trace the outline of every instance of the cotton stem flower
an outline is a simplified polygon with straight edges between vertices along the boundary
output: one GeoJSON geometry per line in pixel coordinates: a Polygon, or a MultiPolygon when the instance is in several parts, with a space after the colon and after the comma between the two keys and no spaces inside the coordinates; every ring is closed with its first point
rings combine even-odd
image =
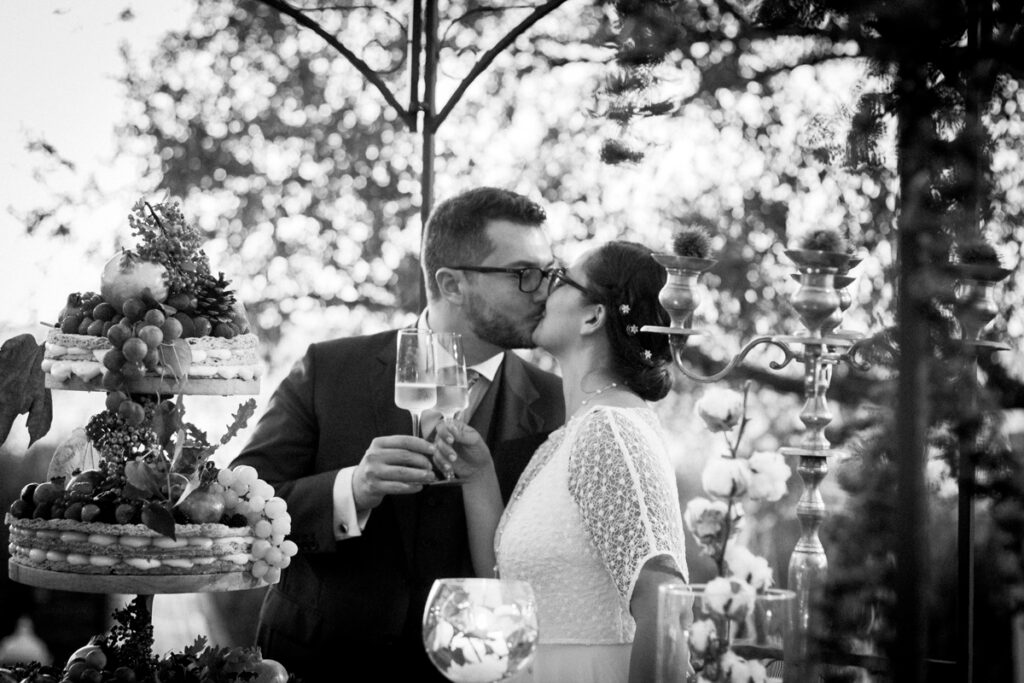
{"type": "Polygon", "coordinates": [[[748,491],[751,500],[766,500],[770,502],[775,502],[782,498],[787,490],[787,482],[791,474],[791,469],[786,463],[781,453],[759,451],[753,453],[747,462],[751,473],[748,491]]]}

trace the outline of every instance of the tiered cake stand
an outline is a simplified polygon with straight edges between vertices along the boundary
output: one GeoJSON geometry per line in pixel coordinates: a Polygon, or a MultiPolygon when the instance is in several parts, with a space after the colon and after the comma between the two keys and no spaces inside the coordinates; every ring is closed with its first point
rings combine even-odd
{"type": "MultiPolygon", "coordinates": [[[[229,572],[204,574],[168,575],[78,574],[52,571],[21,565],[11,558],[8,563],[9,577],[16,582],[40,588],[91,593],[136,594],[144,599],[151,608],[153,595],[158,594],[236,591],[257,588],[266,585],[262,579],[255,578],[248,572],[229,572]]],[[[132,394],[145,394],[164,397],[180,394],[191,395],[253,395],[259,392],[259,380],[232,380],[186,379],[179,381],[169,378],[141,378],[127,381],[124,390],[132,394]]],[[[47,375],[45,379],[47,388],[52,390],[105,391],[98,378],[87,381],[74,377],[62,382],[47,375]]]]}

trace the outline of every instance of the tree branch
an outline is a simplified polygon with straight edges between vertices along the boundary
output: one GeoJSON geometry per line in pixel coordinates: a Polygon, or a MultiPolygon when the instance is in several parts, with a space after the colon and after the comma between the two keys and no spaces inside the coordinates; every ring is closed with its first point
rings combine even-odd
{"type": "Polygon", "coordinates": [[[544,4],[539,6],[527,17],[515,27],[484,54],[462,81],[437,115],[425,122],[425,126],[430,126],[435,132],[451,112],[464,93],[476,78],[487,69],[496,57],[538,21],[565,3],[568,0],[549,0],[544,4]]]}
{"type": "Polygon", "coordinates": [[[408,111],[400,105],[396,97],[376,72],[353,52],[325,30],[322,26],[301,11],[284,0],[255,0],[281,13],[293,18],[297,23],[311,30],[323,39],[349,62],[380,92],[389,105],[393,107],[410,130],[416,130],[416,113],[408,111]]]}

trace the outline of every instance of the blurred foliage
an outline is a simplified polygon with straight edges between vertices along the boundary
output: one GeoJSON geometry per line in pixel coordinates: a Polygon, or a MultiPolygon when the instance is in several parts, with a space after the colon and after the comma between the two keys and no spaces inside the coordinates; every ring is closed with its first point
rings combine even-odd
{"type": "MultiPolygon", "coordinates": [[[[766,0],[751,4],[696,0],[622,0],[612,3],[623,17],[618,61],[632,87],[612,90],[611,117],[635,132],[636,100],[651,90],[648,75],[654,67],[687,66],[689,57],[710,57],[711,65],[682,99],[737,92],[769,93],[776,74],[855,57],[865,68],[850,110],[810,127],[807,164],[820,163],[843,186],[855,177],[877,183],[880,202],[865,213],[867,225],[845,225],[854,244],[886,239],[898,260],[887,262],[888,275],[915,279],[917,288],[904,288],[899,315],[886,342],[895,362],[876,361],[891,371],[910,369],[928,381],[914,412],[928,422],[930,466],[941,465],[946,472],[935,480],[953,483],[963,466],[978,467],[979,529],[985,530],[985,583],[979,583],[977,609],[971,617],[986,636],[975,641],[973,676],[986,680],[1009,680],[1009,616],[1024,607],[1024,455],[1008,447],[1001,408],[1020,407],[1020,381],[1008,381],[1008,367],[984,353],[981,364],[993,385],[977,388],[973,355],[958,346],[952,280],[943,268],[981,240],[993,245],[1011,269],[1019,267],[1022,240],[1020,174],[1022,133],[1020,84],[1024,74],[1024,19],[1019,2],[925,1],[851,3],[844,0],[766,0]],[[907,331],[927,340],[925,356],[900,359],[899,342],[913,341],[907,331]],[[779,50],[788,40],[796,49],[779,50]]],[[[895,484],[900,469],[895,449],[910,426],[897,426],[895,386],[886,381],[873,396],[883,408],[865,414],[840,481],[850,500],[824,530],[831,547],[828,598],[820,603],[827,620],[817,636],[826,647],[863,653],[897,655],[897,559],[904,544],[898,520],[909,500],[895,484]]],[[[959,656],[956,604],[947,597],[957,589],[950,567],[957,536],[949,533],[951,506],[940,501],[929,506],[933,557],[923,560],[919,587],[930,607],[929,652],[942,659],[959,656]]],[[[1021,335],[1016,301],[1021,272],[1006,285],[1012,302],[995,331],[1000,337],[1021,335]]],[[[848,680],[849,670],[829,671],[829,680],[848,680]]]]}

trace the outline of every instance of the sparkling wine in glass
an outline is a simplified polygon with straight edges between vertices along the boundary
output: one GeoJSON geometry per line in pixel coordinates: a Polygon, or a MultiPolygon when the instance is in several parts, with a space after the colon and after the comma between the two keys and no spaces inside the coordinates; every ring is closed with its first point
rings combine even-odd
{"type": "Polygon", "coordinates": [[[400,330],[397,339],[396,373],[395,380],[395,405],[410,411],[413,422],[413,435],[419,436],[420,417],[423,411],[434,406],[437,400],[437,380],[433,334],[427,330],[411,328],[400,330]]]}
{"type": "Polygon", "coordinates": [[[534,594],[529,584],[522,581],[474,578],[442,578],[435,581],[429,594],[423,617],[423,642],[429,658],[444,676],[455,683],[493,683],[512,677],[524,669],[533,658],[539,631],[534,594]]]}
{"type": "Polygon", "coordinates": [[[467,368],[462,343],[462,335],[455,333],[435,333],[436,362],[438,381],[437,401],[434,407],[449,421],[468,406],[468,383],[467,368]]]}
{"type": "MultiPolygon", "coordinates": [[[[433,408],[442,414],[444,420],[450,424],[454,417],[468,407],[468,381],[467,368],[462,343],[462,336],[457,333],[440,333],[434,332],[437,379],[437,400],[433,408]]],[[[444,468],[444,478],[432,483],[457,485],[463,483],[455,477],[454,471],[450,468],[444,468]]]]}

